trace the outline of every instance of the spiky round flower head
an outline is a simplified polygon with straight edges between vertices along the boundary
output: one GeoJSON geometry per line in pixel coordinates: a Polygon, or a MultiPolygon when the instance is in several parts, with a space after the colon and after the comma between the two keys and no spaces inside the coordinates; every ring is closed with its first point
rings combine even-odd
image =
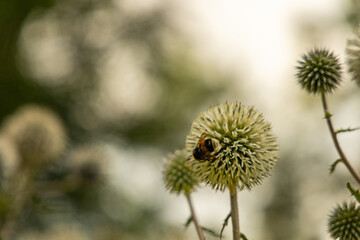
{"type": "Polygon", "coordinates": [[[26,166],[40,165],[45,162],[55,159],[63,152],[66,144],[66,136],[65,129],[60,119],[54,112],[47,108],[35,105],[26,105],[20,109],[6,120],[3,127],[4,134],[8,137],[11,138],[17,147],[23,165],[26,166]]]}
{"type": "Polygon", "coordinates": [[[316,94],[323,93],[331,93],[337,88],[341,81],[341,66],[338,57],[335,56],[334,53],[326,49],[315,48],[315,49],[310,51],[306,54],[302,56],[302,60],[298,61],[298,66],[296,67],[298,71],[296,75],[298,82],[302,88],[306,90],[310,93],[316,94]]]}
{"type": "Polygon", "coordinates": [[[109,157],[106,152],[103,146],[99,145],[91,144],[93,145],[86,145],[78,147],[72,150],[69,156],[69,166],[70,170],[74,175],[87,183],[101,183],[105,179],[106,175],[107,164],[109,157]]]}
{"type": "MultiPolygon", "coordinates": [[[[225,102],[227,103],[215,106],[204,112],[201,112],[192,124],[190,131],[186,139],[186,149],[189,154],[193,155],[193,150],[199,146],[199,140],[201,135],[206,134],[206,139],[210,139],[214,146],[214,151],[210,153],[210,157],[205,157],[205,161],[200,161],[192,157],[189,162],[200,179],[211,186],[215,189],[223,190],[227,187],[239,187],[241,190],[245,188],[250,189],[255,185],[261,183],[264,177],[268,176],[276,164],[278,158],[277,153],[279,149],[276,139],[272,132],[271,126],[269,122],[265,121],[262,115],[252,107],[247,107],[237,102],[233,103],[225,102]]],[[[206,148],[201,147],[203,153],[206,148]]]]}
{"type": "Polygon", "coordinates": [[[347,58],[347,63],[349,67],[348,71],[352,74],[352,79],[360,88],[360,27],[355,31],[356,37],[347,41],[347,46],[346,50],[347,58]]]}
{"type": "Polygon", "coordinates": [[[330,216],[328,226],[330,235],[333,239],[344,240],[356,240],[360,239],[360,208],[354,203],[347,204],[345,201],[342,206],[338,205],[332,212],[330,216]]]}
{"type": "Polygon", "coordinates": [[[197,187],[199,183],[199,179],[194,173],[190,166],[188,164],[188,157],[185,151],[176,150],[174,154],[170,155],[167,159],[167,163],[165,165],[163,174],[164,176],[164,180],[166,188],[171,192],[174,192],[178,194],[182,193],[189,194],[197,187]]]}

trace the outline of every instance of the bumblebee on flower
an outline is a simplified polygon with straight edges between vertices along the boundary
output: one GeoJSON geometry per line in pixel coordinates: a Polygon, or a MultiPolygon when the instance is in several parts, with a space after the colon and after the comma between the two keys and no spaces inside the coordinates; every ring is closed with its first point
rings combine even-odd
{"type": "Polygon", "coordinates": [[[260,184],[264,177],[268,176],[276,164],[278,158],[277,153],[279,149],[276,139],[272,132],[270,123],[264,120],[261,114],[252,107],[247,107],[237,102],[233,103],[225,102],[227,103],[215,106],[204,112],[200,113],[196,120],[192,124],[190,132],[186,139],[186,149],[189,155],[193,155],[189,162],[200,179],[211,186],[215,189],[223,190],[227,187],[235,187],[251,189],[255,185],[260,184]]]}

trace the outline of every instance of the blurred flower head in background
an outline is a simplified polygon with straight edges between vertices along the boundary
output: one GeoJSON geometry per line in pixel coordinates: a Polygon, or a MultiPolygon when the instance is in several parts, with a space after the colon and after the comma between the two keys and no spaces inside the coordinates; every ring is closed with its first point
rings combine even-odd
{"type": "Polygon", "coordinates": [[[21,164],[24,166],[42,165],[42,164],[55,159],[65,150],[66,142],[66,132],[62,122],[58,116],[51,109],[36,105],[26,105],[17,110],[15,113],[6,119],[3,125],[3,134],[14,142],[18,150],[21,160],[21,164]]]}
{"type": "Polygon", "coordinates": [[[347,41],[347,46],[346,50],[347,58],[347,63],[349,67],[348,69],[350,73],[352,76],[352,80],[356,83],[359,88],[360,86],[360,27],[358,27],[355,31],[355,37],[347,41]]]}

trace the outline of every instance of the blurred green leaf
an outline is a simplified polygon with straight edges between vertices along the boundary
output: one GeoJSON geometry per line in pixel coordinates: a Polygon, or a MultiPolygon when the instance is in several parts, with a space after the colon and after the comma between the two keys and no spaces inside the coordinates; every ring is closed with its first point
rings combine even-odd
{"type": "Polygon", "coordinates": [[[186,228],[190,225],[189,224],[193,221],[193,217],[191,215],[187,220],[185,224],[184,224],[186,228]]]}
{"type": "Polygon", "coordinates": [[[331,175],[335,170],[336,166],[341,162],[343,161],[341,159],[337,159],[330,167],[330,171],[329,169],[330,173],[331,175]]]}
{"type": "Polygon", "coordinates": [[[360,130],[360,127],[352,128],[348,127],[350,128],[336,130],[335,133],[336,134],[342,133],[351,132],[355,131],[360,130]]]}
{"type": "MultiPolygon", "coordinates": [[[[206,232],[211,235],[215,237],[220,237],[218,236],[222,237],[213,230],[206,227],[200,226],[203,231],[206,232]]],[[[187,220],[185,224],[184,224],[186,228],[189,226],[192,221],[193,223],[193,218],[191,215],[187,220]]]]}
{"type": "Polygon", "coordinates": [[[213,230],[205,227],[201,227],[202,230],[207,233],[211,235],[212,236],[217,237],[221,236],[218,234],[213,230]]]}
{"type": "Polygon", "coordinates": [[[241,239],[246,240],[248,240],[245,234],[241,233],[241,239]]]}
{"type": "Polygon", "coordinates": [[[222,235],[225,228],[228,224],[228,220],[229,220],[231,216],[231,211],[224,220],[224,222],[221,229],[220,234],[220,240],[222,239],[222,235]]]}

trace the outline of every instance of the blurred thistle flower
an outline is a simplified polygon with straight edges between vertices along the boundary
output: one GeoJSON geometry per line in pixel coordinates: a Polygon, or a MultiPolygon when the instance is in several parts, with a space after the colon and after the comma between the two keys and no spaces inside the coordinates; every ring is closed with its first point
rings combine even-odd
{"type": "Polygon", "coordinates": [[[171,192],[175,192],[175,193],[179,194],[183,192],[187,195],[191,193],[199,184],[199,180],[197,176],[195,176],[193,171],[188,164],[188,158],[184,150],[177,150],[174,154],[170,155],[167,159],[167,163],[165,165],[163,175],[164,173],[164,180],[166,188],[171,192]]]}
{"type": "Polygon", "coordinates": [[[80,177],[81,180],[90,183],[98,183],[104,181],[108,157],[104,148],[100,145],[84,145],[86,146],[81,146],[72,150],[69,156],[69,164],[70,170],[75,176],[80,177]]]}
{"type": "Polygon", "coordinates": [[[352,75],[352,79],[360,88],[360,27],[355,31],[356,37],[347,41],[346,53],[347,55],[347,63],[349,67],[349,71],[352,75]]]}
{"type": "Polygon", "coordinates": [[[32,105],[27,105],[20,108],[16,113],[11,116],[4,122],[3,129],[4,134],[8,137],[11,138],[17,147],[23,165],[27,166],[38,165],[56,158],[64,151],[66,143],[66,134],[63,124],[57,115],[51,110],[42,106],[32,105]]]}
{"type": "Polygon", "coordinates": [[[223,190],[227,187],[235,187],[251,189],[255,184],[260,184],[264,177],[268,176],[276,164],[278,159],[277,153],[279,149],[275,136],[273,135],[270,123],[264,120],[263,116],[252,107],[247,107],[238,102],[232,103],[227,102],[213,107],[206,111],[199,114],[192,124],[190,132],[186,139],[186,149],[188,153],[193,155],[189,162],[200,179],[211,186],[215,189],[223,190]],[[195,159],[194,155],[206,156],[204,161],[195,159]],[[206,141],[199,139],[206,134],[206,141]],[[212,143],[212,147],[206,146],[212,143]]]}
{"type": "Polygon", "coordinates": [[[8,138],[4,136],[0,136],[0,181],[8,178],[12,175],[14,174],[18,167],[19,163],[19,158],[18,153],[16,147],[12,141],[8,138]]]}
{"type": "Polygon", "coordinates": [[[338,57],[335,56],[333,52],[330,52],[326,49],[321,49],[315,48],[315,49],[302,56],[302,60],[298,61],[297,72],[296,76],[301,87],[306,90],[310,93],[316,94],[321,93],[331,93],[337,88],[341,81],[341,66],[338,57]]]}
{"type": "Polygon", "coordinates": [[[345,201],[342,206],[338,205],[331,213],[328,225],[329,233],[333,239],[346,240],[356,240],[360,239],[360,208],[354,203],[347,204],[345,201]]]}

